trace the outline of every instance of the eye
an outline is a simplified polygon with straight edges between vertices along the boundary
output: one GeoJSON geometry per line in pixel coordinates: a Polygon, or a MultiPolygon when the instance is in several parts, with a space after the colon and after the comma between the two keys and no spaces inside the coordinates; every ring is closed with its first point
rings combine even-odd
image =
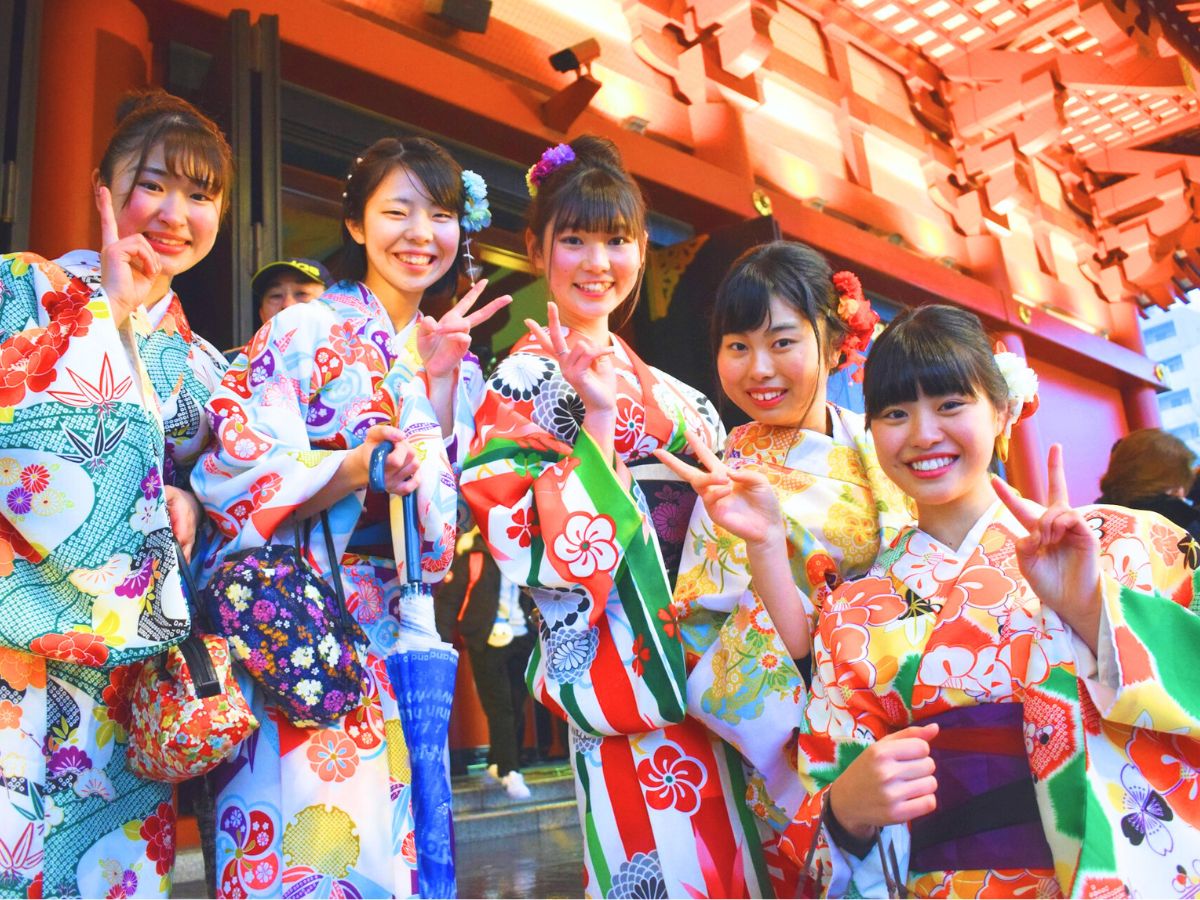
{"type": "Polygon", "coordinates": [[[773,347],[779,349],[785,349],[797,343],[793,338],[779,338],[773,343],[773,347]]]}
{"type": "Polygon", "coordinates": [[[966,405],[966,400],[960,397],[948,397],[939,404],[939,411],[948,412],[953,412],[966,405]]]}
{"type": "Polygon", "coordinates": [[[615,246],[619,246],[627,244],[631,242],[629,235],[615,235],[609,239],[608,243],[615,246]]]}
{"type": "Polygon", "coordinates": [[[884,410],[877,418],[881,420],[885,420],[895,422],[901,421],[907,417],[907,414],[904,410],[897,407],[892,407],[884,410]]]}
{"type": "Polygon", "coordinates": [[[450,221],[456,218],[455,214],[446,210],[435,210],[432,216],[433,220],[439,222],[445,222],[450,221]]]}
{"type": "Polygon", "coordinates": [[[583,242],[582,238],[578,235],[574,234],[562,234],[559,239],[560,243],[571,246],[581,246],[583,242]]]}
{"type": "Polygon", "coordinates": [[[743,352],[748,349],[746,344],[740,341],[730,341],[725,344],[725,349],[732,352],[743,352]]]}
{"type": "Polygon", "coordinates": [[[149,191],[159,191],[162,189],[159,183],[155,181],[147,179],[143,179],[137,183],[137,187],[149,191]]]}
{"type": "Polygon", "coordinates": [[[201,191],[197,191],[190,194],[190,199],[195,202],[214,202],[214,196],[209,193],[201,191]]]}

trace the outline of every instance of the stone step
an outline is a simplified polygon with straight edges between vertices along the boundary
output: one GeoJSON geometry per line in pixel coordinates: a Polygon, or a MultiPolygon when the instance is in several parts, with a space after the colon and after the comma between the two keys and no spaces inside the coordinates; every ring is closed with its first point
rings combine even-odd
{"type": "Polygon", "coordinates": [[[454,837],[457,846],[464,846],[476,842],[516,835],[536,833],[552,829],[578,828],[578,817],[576,800],[572,799],[538,804],[520,804],[508,808],[487,810],[469,813],[454,818],[454,837]]]}

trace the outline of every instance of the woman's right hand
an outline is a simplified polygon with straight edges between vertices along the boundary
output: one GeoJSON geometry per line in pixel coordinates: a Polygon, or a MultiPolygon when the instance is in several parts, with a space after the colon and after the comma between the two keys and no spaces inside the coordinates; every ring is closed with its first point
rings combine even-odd
{"type": "Polygon", "coordinates": [[[384,480],[388,493],[405,496],[417,489],[419,460],[415,448],[406,440],[403,430],[389,425],[376,425],[367,430],[363,443],[354,449],[355,456],[356,485],[361,488],[368,486],[370,461],[375,450],[382,442],[389,441],[395,445],[385,460],[384,480]]]}
{"type": "Polygon", "coordinates": [[[526,319],[525,324],[546,352],[555,358],[564,378],[580,397],[588,414],[615,415],[616,401],[616,372],[611,358],[614,352],[612,347],[598,348],[582,335],[578,337],[573,347],[567,346],[556,303],[550,301],[547,307],[548,326],[544,329],[532,319],[526,319]]]}
{"type": "Polygon", "coordinates": [[[831,785],[829,801],[831,812],[845,830],[856,838],[869,839],[879,827],[910,821],[933,811],[936,807],[935,792],[937,788],[934,762],[930,754],[930,743],[937,735],[939,726],[935,723],[922,726],[912,726],[886,736],[866,748],[831,785]]]}
{"type": "Polygon", "coordinates": [[[110,188],[98,184],[96,192],[96,202],[101,224],[101,284],[109,300],[114,323],[119,326],[136,309],[154,300],[155,282],[161,270],[161,261],[145,237],[139,233],[120,238],[110,188]]]}

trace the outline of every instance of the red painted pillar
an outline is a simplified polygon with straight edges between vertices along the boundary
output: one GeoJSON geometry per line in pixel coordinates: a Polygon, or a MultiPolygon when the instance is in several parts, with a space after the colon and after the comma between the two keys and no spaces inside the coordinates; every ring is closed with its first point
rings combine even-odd
{"type": "Polygon", "coordinates": [[[99,227],[91,190],[90,173],[96,167],[114,127],[116,110],[123,92],[147,85],[151,47],[147,17],[132,0],[45,0],[40,55],[32,197],[30,249],[50,258],[72,249],[99,246],[99,227]]]}
{"type": "MultiPolygon", "coordinates": [[[[1036,415],[1034,415],[1016,424],[1013,428],[1006,468],[1007,480],[1024,496],[1039,503],[1046,503],[1046,487],[1045,483],[1046,461],[1036,415]]],[[[1014,332],[1004,332],[998,336],[1008,351],[1027,359],[1022,337],[1014,332]]]]}
{"type": "Polygon", "coordinates": [[[1151,387],[1147,385],[1141,385],[1135,388],[1123,390],[1124,407],[1129,431],[1146,428],[1161,428],[1161,419],[1157,399],[1157,392],[1151,387]]]}

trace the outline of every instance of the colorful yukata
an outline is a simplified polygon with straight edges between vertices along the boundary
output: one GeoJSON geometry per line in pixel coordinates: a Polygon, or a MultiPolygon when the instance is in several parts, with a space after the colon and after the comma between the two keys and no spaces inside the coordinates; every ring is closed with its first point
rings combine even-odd
{"type": "MultiPolygon", "coordinates": [[[[784,646],[765,607],[753,590],[743,541],[715,525],[702,503],[695,506],[674,599],[688,667],[688,714],[733,746],[748,763],[749,805],[763,823],[760,830],[779,896],[796,896],[798,868],[777,854],[778,833],[792,821],[806,796],[788,752],[808,694],[800,673],[784,646]]],[[[730,433],[724,459],[731,468],[749,468],[765,474],[776,492],[785,517],[791,567],[800,596],[794,614],[807,616],[811,623],[833,583],[864,573],[879,553],[912,518],[903,495],[881,470],[860,415],[829,405],[831,435],[801,429],[749,423],[730,433]]]]}
{"type": "MultiPolygon", "coordinates": [[[[382,516],[367,515],[383,495],[349,494],[327,510],[340,561],[331,567],[319,518],[309,534],[308,551],[319,573],[341,572],[348,606],[368,637],[369,694],[364,705],[332,727],[313,729],[294,728],[255,686],[252,703],[262,726],[217,773],[217,890],[221,897],[335,896],[406,897],[416,894],[416,856],[408,753],[385,658],[397,649],[411,623],[402,609],[385,503],[382,516]],[[370,553],[347,549],[366,524],[374,525],[370,553]]],[[[397,334],[381,302],[361,284],[342,281],[313,302],[285,309],[262,327],[229,371],[208,406],[217,440],[193,470],[193,485],[225,538],[206,562],[210,570],[229,552],[293,538],[292,512],[322,489],[373,424],[398,424],[420,456],[418,506],[422,532],[422,573],[426,583],[440,582],[454,555],[457,495],[440,428],[418,377],[415,320],[397,334]]],[[[466,363],[464,379],[480,378],[476,365],[466,363]]],[[[469,428],[469,402],[458,402],[469,428]]]]}
{"type": "Polygon", "coordinates": [[[462,474],[461,490],[497,563],[508,578],[529,588],[541,615],[539,642],[526,673],[534,697],[571,723],[571,749],[584,843],[584,893],[590,897],[683,896],[744,896],[761,894],[768,877],[751,848],[759,843],[751,814],[729,784],[742,776],[736,755],[714,745],[698,722],[685,720],[685,662],[670,604],[670,586],[659,543],[664,536],[679,545],[693,495],[667,484],[646,497],[636,478],[641,471],[657,482],[661,466],[639,466],[654,448],[683,451],[685,426],[715,451],[724,431],[710,403],[699,393],[640,361],[624,343],[614,337],[617,395],[615,453],[636,477],[629,490],[581,426],[585,408],[551,356],[527,336],[495,370],[476,418],[478,430],[462,474]]]}
{"type": "Polygon", "coordinates": [[[179,641],[190,629],[163,492],[164,430],[154,390],[137,350],[132,320],[115,328],[105,294],[55,264],[25,253],[0,257],[0,588],[0,769],[5,789],[0,798],[0,896],[168,896],[174,856],[175,817],[170,786],[137,779],[126,766],[127,683],[133,663],[179,641]]]}
{"type": "MultiPolygon", "coordinates": [[[[1193,611],[1193,572],[1200,546],[1160,516],[1111,507],[1085,507],[1082,513],[1101,541],[1103,608],[1097,655],[1033,594],[1016,565],[1015,539],[1025,531],[997,500],[954,551],[914,527],[903,532],[865,578],[836,589],[823,609],[814,647],[814,684],[799,747],[799,770],[819,803],[831,782],[870,741],[935,716],[944,724],[933,742],[941,807],[950,819],[969,797],[985,796],[955,829],[950,841],[921,844],[932,818],[883,830],[882,842],[896,848],[900,874],[914,896],[1194,896],[1200,883],[1200,672],[1191,660],[1200,625],[1193,611]],[[1011,808],[1024,790],[1031,816],[973,836],[975,820],[993,818],[992,809],[1011,808]],[[956,860],[964,864],[928,866],[930,860],[956,860]],[[985,800],[989,788],[1006,803],[985,800]],[[1008,730],[995,724],[1009,717],[1008,730]],[[977,865],[984,858],[1005,862],[977,865]]],[[[834,848],[830,894],[838,894],[858,859],[834,848]]]]}
{"type": "MultiPolygon", "coordinates": [[[[151,307],[136,310],[130,318],[139,353],[159,401],[166,436],[165,483],[190,491],[190,470],[209,441],[210,429],[204,406],[219,384],[228,364],[222,354],[210,343],[192,331],[179,298],[172,290],[151,307]]],[[[82,250],[61,257],[55,261],[94,289],[100,285],[100,259],[96,251],[82,250]]]]}

